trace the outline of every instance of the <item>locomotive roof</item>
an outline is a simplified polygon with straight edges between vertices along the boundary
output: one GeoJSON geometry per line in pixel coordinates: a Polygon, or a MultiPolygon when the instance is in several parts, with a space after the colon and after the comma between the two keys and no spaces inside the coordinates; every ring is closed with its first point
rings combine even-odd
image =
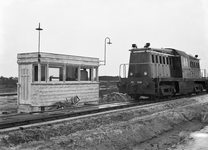
{"type": "Polygon", "coordinates": [[[130,49],[129,51],[134,52],[150,51],[150,52],[153,51],[162,53],[176,56],[181,56],[188,57],[192,59],[199,60],[198,58],[192,56],[187,54],[183,51],[178,50],[171,48],[160,48],[162,49],[156,48],[132,48],[134,49],[130,49]]]}

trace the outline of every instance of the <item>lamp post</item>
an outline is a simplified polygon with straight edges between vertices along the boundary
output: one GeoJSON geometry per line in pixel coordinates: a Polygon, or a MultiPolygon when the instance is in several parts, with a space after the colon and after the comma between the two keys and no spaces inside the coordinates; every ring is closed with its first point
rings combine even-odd
{"type": "Polygon", "coordinates": [[[40,56],[41,58],[40,51],[40,31],[44,29],[40,28],[40,24],[39,22],[39,27],[35,29],[39,31],[38,45],[38,62],[40,62],[40,56]]]}
{"type": "Polygon", "coordinates": [[[104,41],[104,62],[103,60],[104,64],[102,65],[106,65],[106,44],[110,44],[108,45],[112,44],[109,37],[106,37],[104,41]],[[108,39],[108,43],[107,41],[108,39]]]}

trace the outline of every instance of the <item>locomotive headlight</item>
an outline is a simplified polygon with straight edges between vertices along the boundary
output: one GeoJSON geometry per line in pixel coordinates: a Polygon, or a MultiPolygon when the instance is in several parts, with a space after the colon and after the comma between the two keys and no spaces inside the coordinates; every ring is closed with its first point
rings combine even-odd
{"type": "Polygon", "coordinates": [[[130,72],[130,76],[134,75],[132,74],[134,73],[130,72]]]}
{"type": "Polygon", "coordinates": [[[144,73],[145,77],[147,74],[146,70],[144,73]]]}

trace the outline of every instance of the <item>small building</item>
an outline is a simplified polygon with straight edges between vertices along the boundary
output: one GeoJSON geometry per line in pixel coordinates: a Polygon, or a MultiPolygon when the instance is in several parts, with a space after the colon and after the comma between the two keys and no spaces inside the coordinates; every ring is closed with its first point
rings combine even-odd
{"type": "Polygon", "coordinates": [[[98,75],[99,59],[97,58],[77,56],[59,54],[47,53],[41,52],[39,60],[38,59],[38,52],[34,52],[32,53],[21,53],[17,55],[18,71],[18,112],[27,112],[38,111],[47,106],[52,106],[55,102],[64,101],[68,98],[78,96],[81,102],[87,102],[91,101],[96,102],[99,98],[99,86],[98,75]]]}

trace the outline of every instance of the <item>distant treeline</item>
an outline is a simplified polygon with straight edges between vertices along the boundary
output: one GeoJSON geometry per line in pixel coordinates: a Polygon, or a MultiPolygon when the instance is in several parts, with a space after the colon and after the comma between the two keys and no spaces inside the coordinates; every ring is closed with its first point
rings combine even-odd
{"type": "Polygon", "coordinates": [[[18,78],[16,77],[9,77],[9,78],[1,76],[0,79],[0,93],[12,92],[16,92],[17,90],[17,86],[18,78]]]}
{"type": "Polygon", "coordinates": [[[17,81],[18,83],[18,78],[16,77],[9,77],[9,78],[1,76],[0,79],[0,85],[16,85],[17,81]]]}
{"type": "Polygon", "coordinates": [[[99,76],[99,81],[118,81],[119,79],[119,77],[117,76],[99,76]]]}

